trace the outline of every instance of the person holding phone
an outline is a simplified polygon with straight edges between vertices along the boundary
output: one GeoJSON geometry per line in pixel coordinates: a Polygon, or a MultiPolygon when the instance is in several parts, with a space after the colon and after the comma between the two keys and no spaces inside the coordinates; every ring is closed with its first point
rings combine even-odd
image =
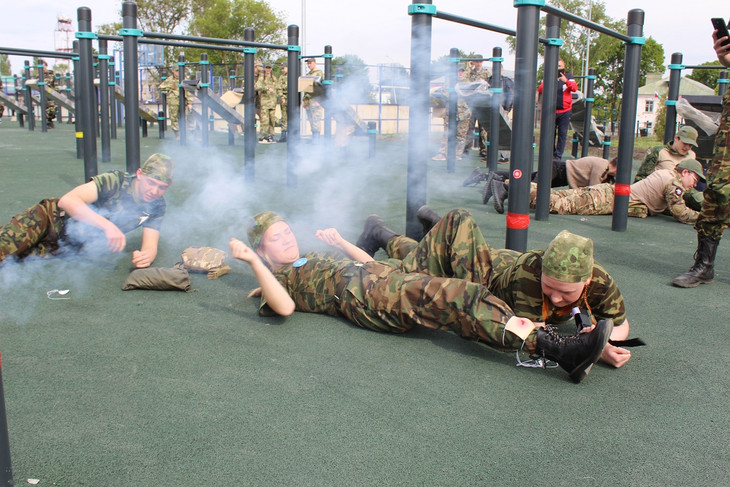
{"type": "MultiPolygon", "coordinates": [[[[723,109],[718,130],[715,139],[713,159],[706,175],[707,186],[703,194],[704,200],[695,226],[698,241],[694,264],[688,271],[672,280],[672,285],[685,288],[713,282],[714,276],[714,263],[717,247],[725,229],[730,226],[730,93],[728,90],[723,97],[723,109]]],[[[712,35],[714,49],[721,64],[726,67],[730,67],[730,38],[726,26],[718,25],[712,35]]]]}
{"type": "MultiPolygon", "coordinates": [[[[554,145],[554,159],[562,159],[562,157],[567,140],[567,135],[570,123],[572,112],[572,93],[577,91],[578,87],[572,74],[566,73],[565,68],[565,63],[563,59],[559,59],[558,64],[558,79],[556,109],[556,139],[554,145]]],[[[543,94],[543,83],[542,80],[537,90],[539,94],[543,94]]]]}

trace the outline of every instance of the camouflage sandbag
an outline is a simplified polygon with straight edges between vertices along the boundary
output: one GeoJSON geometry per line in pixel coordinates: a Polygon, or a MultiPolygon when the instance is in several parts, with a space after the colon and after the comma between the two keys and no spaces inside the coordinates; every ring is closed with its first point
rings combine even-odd
{"type": "Polygon", "coordinates": [[[137,269],[131,272],[125,281],[122,287],[123,290],[143,289],[148,290],[178,290],[188,292],[191,287],[191,283],[188,271],[185,269],[175,267],[171,268],[165,268],[149,267],[151,268],[137,269]]]}
{"type": "Polygon", "coordinates": [[[217,248],[201,246],[192,246],[185,249],[182,253],[182,261],[179,266],[193,272],[206,272],[208,279],[215,279],[230,272],[230,267],[223,262],[227,256],[226,252],[217,248]]]}

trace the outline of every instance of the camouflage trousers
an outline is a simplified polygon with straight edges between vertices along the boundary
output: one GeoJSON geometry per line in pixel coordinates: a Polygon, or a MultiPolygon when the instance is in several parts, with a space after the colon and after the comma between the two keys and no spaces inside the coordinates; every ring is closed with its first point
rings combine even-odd
{"type": "Polygon", "coordinates": [[[403,332],[417,325],[429,328],[451,331],[464,338],[485,343],[500,350],[517,350],[521,348],[530,354],[536,350],[536,330],[532,331],[525,341],[505,330],[506,323],[514,314],[508,305],[487,290],[493,273],[490,249],[470,214],[464,210],[453,210],[444,216],[419,243],[403,235],[395,237],[388,242],[386,250],[391,259],[400,261],[395,266],[373,261],[363,266],[360,288],[363,300],[343,305],[342,311],[350,320],[363,327],[380,331],[403,332]]]}
{"type": "Polygon", "coordinates": [[[167,107],[170,124],[169,128],[175,132],[179,132],[179,111],[180,103],[179,96],[170,96],[168,93],[167,98],[167,107]]]}
{"type": "MultiPolygon", "coordinates": [[[[457,125],[456,128],[456,148],[455,152],[457,156],[460,156],[465,150],[468,138],[470,118],[471,118],[471,112],[468,107],[458,106],[456,116],[457,125]]],[[[448,112],[445,113],[444,120],[444,136],[443,136],[439,152],[444,155],[447,153],[449,132],[448,129],[448,112]]]]}
{"type": "Polygon", "coordinates": [[[0,104],[0,118],[3,117],[4,113],[5,107],[4,105],[0,104]]]}
{"type": "Polygon", "coordinates": [[[43,200],[15,216],[5,225],[0,228],[0,263],[11,255],[21,259],[29,255],[46,256],[56,253],[59,249],[59,241],[65,237],[65,230],[67,218],[64,211],[58,208],[58,198],[43,200]]]}
{"type": "Polygon", "coordinates": [[[260,116],[260,128],[259,135],[260,137],[273,136],[275,132],[274,128],[275,126],[275,105],[262,105],[260,116]]]}
{"type": "Polygon", "coordinates": [[[322,106],[317,103],[313,100],[310,100],[306,107],[307,118],[309,119],[310,126],[312,134],[320,134],[322,131],[322,121],[324,117],[324,110],[322,106]]]}
{"type": "Polygon", "coordinates": [[[282,131],[286,131],[287,129],[288,124],[287,103],[281,103],[280,106],[281,113],[281,117],[280,122],[282,131]]]}
{"type": "MultiPolygon", "coordinates": [[[[615,200],[614,186],[608,182],[597,185],[573,189],[551,190],[550,199],[550,212],[558,214],[579,215],[605,215],[612,214],[615,200]]],[[[646,218],[649,214],[648,207],[640,203],[631,202],[629,205],[628,216],[642,218],[646,218]]],[[[531,183],[530,198],[530,207],[535,209],[537,196],[537,183],[531,183]]]]}
{"type": "Polygon", "coordinates": [[[730,99],[730,90],[725,93],[723,100],[723,110],[718,131],[715,137],[714,151],[712,163],[706,174],[707,186],[703,194],[704,199],[702,205],[702,209],[695,225],[698,235],[718,240],[722,237],[724,230],[730,226],[730,99]]]}
{"type": "Polygon", "coordinates": [[[46,119],[49,123],[55,120],[57,115],[57,111],[58,111],[57,105],[54,101],[48,100],[46,102],[46,119]]]}

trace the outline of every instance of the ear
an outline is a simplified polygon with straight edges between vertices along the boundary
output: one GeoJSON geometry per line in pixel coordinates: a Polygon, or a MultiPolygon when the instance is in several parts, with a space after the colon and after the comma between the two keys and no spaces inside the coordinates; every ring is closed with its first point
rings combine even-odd
{"type": "Polygon", "coordinates": [[[139,176],[143,174],[141,170],[141,168],[138,168],[136,172],[136,175],[139,176]]]}

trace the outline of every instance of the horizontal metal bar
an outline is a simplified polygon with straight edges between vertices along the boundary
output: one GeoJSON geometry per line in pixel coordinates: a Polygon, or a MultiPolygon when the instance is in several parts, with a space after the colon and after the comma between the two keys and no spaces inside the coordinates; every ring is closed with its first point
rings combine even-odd
{"type": "Polygon", "coordinates": [[[54,51],[49,51],[35,50],[16,48],[0,47],[0,53],[4,54],[26,56],[47,57],[67,59],[72,59],[76,54],[54,51]]]}
{"type": "Polygon", "coordinates": [[[613,30],[594,22],[582,18],[549,5],[546,5],[540,8],[547,13],[554,15],[599,32],[619,39],[625,42],[631,42],[632,38],[626,35],[613,30]]]}

